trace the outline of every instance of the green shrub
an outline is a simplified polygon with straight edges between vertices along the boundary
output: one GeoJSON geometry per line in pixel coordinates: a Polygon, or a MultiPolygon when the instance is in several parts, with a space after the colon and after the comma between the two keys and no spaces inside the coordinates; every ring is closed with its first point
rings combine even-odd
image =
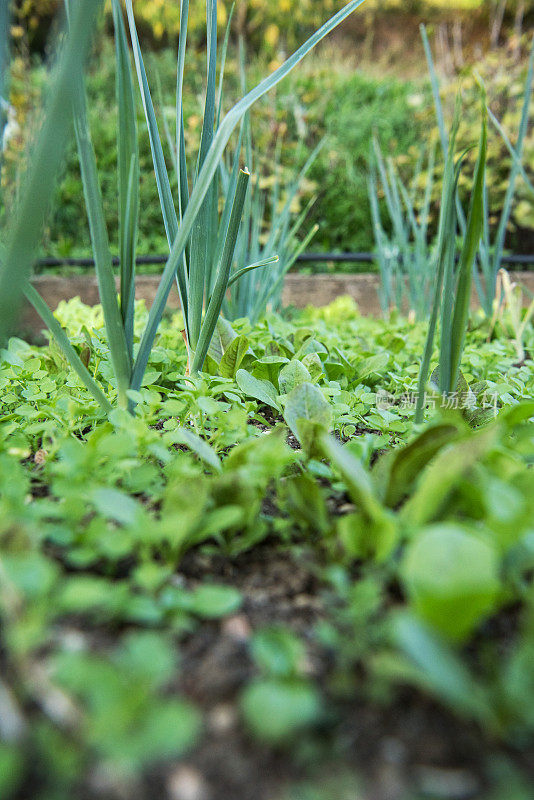
{"type": "MultiPolygon", "coordinates": [[[[257,166],[267,176],[278,135],[284,141],[282,170],[288,177],[303,165],[313,149],[325,135],[329,138],[308,174],[307,196],[319,195],[307,221],[306,231],[316,223],[321,225],[313,247],[325,250],[369,250],[373,240],[371,216],[367,197],[366,174],[371,136],[375,129],[384,151],[398,155],[407,153],[418,140],[418,126],[413,124],[413,102],[419,98],[412,85],[398,81],[382,82],[359,73],[347,72],[338,65],[328,70],[313,59],[311,65],[301,70],[300,75],[283,84],[274,100],[270,98],[253,111],[254,137],[257,150],[265,154],[265,159],[258,159],[257,166]],[[303,108],[306,128],[300,131],[291,109],[296,105],[303,108]],[[347,187],[339,193],[339,186],[347,187]]],[[[117,243],[118,221],[114,209],[114,164],[116,160],[116,112],[114,104],[114,57],[112,44],[105,40],[87,82],[90,121],[102,185],[104,203],[111,243],[117,243]]],[[[43,248],[45,253],[62,257],[86,255],[90,249],[77,156],[73,143],[68,152],[43,248]]],[[[166,253],[166,239],[160,223],[161,215],[157,193],[152,176],[152,162],[145,122],[140,107],[138,113],[140,132],[141,213],[139,236],[139,255],[166,253]]],[[[159,120],[164,113],[172,129],[176,67],[174,50],[163,50],[149,58],[150,71],[159,75],[162,103],[156,92],[159,120]]],[[[200,96],[202,79],[199,57],[199,69],[188,70],[184,95],[187,147],[189,154],[197,149],[200,136],[201,118],[200,96]]],[[[239,90],[238,65],[232,51],[227,64],[227,101],[229,105],[239,90]]],[[[37,66],[26,79],[33,106],[42,86],[42,70],[37,66]]],[[[7,158],[6,175],[10,190],[14,191],[17,181],[14,158],[7,158]]],[[[250,82],[255,82],[263,70],[261,60],[255,60],[247,70],[250,82]]],[[[175,173],[169,170],[172,185],[175,173]]]]}
{"type": "Polygon", "coordinates": [[[367,175],[372,137],[375,133],[383,151],[394,156],[406,155],[421,138],[422,128],[414,114],[413,103],[422,101],[411,84],[395,80],[379,80],[358,72],[334,72],[324,70],[319,76],[310,72],[306,80],[298,85],[297,92],[307,109],[309,125],[317,137],[324,135],[328,136],[327,144],[310,173],[310,177],[320,188],[320,195],[311,217],[321,225],[316,240],[323,250],[369,251],[373,238],[371,217],[367,193],[367,175]]]}
{"type": "MultiPolygon", "coordinates": [[[[277,136],[283,139],[284,168],[293,170],[303,165],[310,152],[325,134],[330,138],[308,176],[312,182],[306,193],[311,196],[321,189],[309,219],[308,230],[315,223],[321,225],[312,249],[325,250],[371,250],[374,242],[366,179],[371,138],[375,129],[384,155],[393,157],[403,179],[410,181],[423,145],[438,137],[426,66],[423,61],[421,78],[411,83],[386,74],[377,79],[335,60],[327,71],[318,56],[279,88],[277,94],[256,107],[253,115],[255,143],[266,158],[261,165],[267,175],[277,136]]],[[[112,44],[104,39],[88,84],[91,122],[102,180],[107,220],[112,243],[116,241],[117,221],[113,213],[112,172],[107,168],[116,159],[113,62],[112,44]]],[[[64,178],[58,191],[56,210],[43,245],[45,253],[64,256],[88,254],[89,244],[84,217],[76,155],[72,147],[64,169],[64,178]]],[[[476,65],[486,84],[490,106],[514,142],[519,123],[521,100],[527,67],[501,50],[488,55],[476,65]]],[[[11,143],[5,158],[5,200],[7,204],[17,186],[16,163],[32,108],[37,106],[43,79],[42,66],[24,61],[20,55],[14,59],[11,102],[16,108],[22,135],[11,143]]],[[[149,146],[140,109],[141,208],[139,254],[165,252],[165,240],[159,225],[160,214],[157,193],[150,177],[152,168],[149,146]]],[[[489,131],[487,175],[492,224],[496,221],[505,196],[511,159],[501,138],[493,129],[489,131]]],[[[534,210],[524,183],[519,179],[506,245],[513,252],[529,252],[534,243],[529,231],[534,225],[534,210]]],[[[162,105],[172,130],[176,64],[175,49],[162,49],[150,56],[149,71],[160,75],[162,103],[157,102],[160,121],[162,105]]],[[[191,69],[186,76],[185,106],[187,150],[195,152],[200,136],[201,57],[197,54],[199,69],[191,69]]],[[[478,119],[477,93],[472,68],[466,65],[461,75],[464,109],[458,137],[459,149],[471,144],[471,132],[478,119]]],[[[239,73],[235,49],[231,44],[228,61],[226,98],[229,105],[239,91],[239,73]]],[[[443,162],[437,157],[429,233],[435,233],[443,162]]],[[[443,95],[447,121],[452,117],[452,99],[458,88],[458,78],[444,82],[443,95]]],[[[265,70],[264,56],[247,59],[249,80],[254,83],[265,70]]],[[[525,167],[534,162],[534,134],[529,128],[525,142],[525,167]]],[[[465,201],[472,171],[467,169],[459,188],[465,201]]],[[[422,187],[427,177],[423,169],[419,176],[422,187]]],[[[474,167],[474,153],[467,156],[474,167]]]]}

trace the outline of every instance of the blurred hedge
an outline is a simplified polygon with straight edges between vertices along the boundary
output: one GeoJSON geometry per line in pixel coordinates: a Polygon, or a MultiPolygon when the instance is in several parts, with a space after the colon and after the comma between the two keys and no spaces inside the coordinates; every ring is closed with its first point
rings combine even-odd
{"type": "MultiPolygon", "coordinates": [[[[410,104],[414,89],[410,83],[390,80],[381,81],[350,69],[340,62],[312,58],[254,111],[253,120],[255,153],[264,175],[270,178],[277,139],[282,142],[282,166],[288,176],[298,170],[318,142],[327,135],[327,140],[309,176],[311,181],[306,187],[307,195],[318,195],[308,224],[318,221],[320,228],[314,246],[324,249],[370,249],[373,241],[367,194],[366,173],[370,139],[373,131],[377,132],[384,148],[396,155],[404,153],[416,143],[421,133],[410,104]]],[[[117,227],[115,171],[116,149],[116,113],[114,99],[114,56],[112,46],[108,40],[98,55],[88,80],[90,119],[101,179],[107,219],[112,240],[116,240],[117,227]]],[[[77,156],[72,144],[57,191],[55,209],[44,245],[46,253],[62,256],[85,254],[90,248],[77,156]]],[[[31,106],[37,106],[45,72],[40,64],[29,70],[17,61],[11,96],[19,104],[30,97],[29,106],[20,109],[21,133],[18,141],[13,140],[6,155],[4,201],[8,204],[18,184],[17,169],[24,141],[33,127],[31,106]]],[[[142,253],[166,252],[166,246],[145,123],[140,105],[138,110],[141,138],[141,192],[140,249],[142,253]]],[[[202,55],[191,55],[186,73],[186,140],[189,153],[194,153],[200,136],[202,91],[204,64],[202,55]]],[[[161,99],[156,95],[159,116],[166,114],[169,125],[173,131],[176,71],[175,52],[169,48],[148,56],[148,72],[153,77],[157,71],[161,88],[161,99]]],[[[236,54],[233,47],[227,63],[226,107],[230,105],[240,92],[236,54]]],[[[252,60],[248,69],[249,83],[257,81],[266,71],[265,61],[252,60]]]]}
{"type": "MultiPolygon", "coordinates": [[[[236,25],[255,45],[271,56],[280,48],[293,48],[322,23],[345,4],[345,0],[238,0],[236,7],[236,25]]],[[[396,0],[367,0],[360,13],[367,22],[373,15],[393,11],[405,13],[409,15],[445,11],[449,16],[457,10],[491,9],[493,0],[396,0]]],[[[152,37],[155,44],[164,43],[177,35],[179,28],[179,0],[136,0],[135,5],[136,16],[141,29],[152,37]]],[[[20,35],[26,30],[31,45],[42,48],[55,12],[62,6],[62,0],[15,0],[16,34],[20,35]]],[[[199,0],[190,5],[190,36],[193,41],[200,42],[205,32],[205,3],[199,0]]],[[[218,0],[220,27],[226,23],[233,0],[218,0]]]]}
{"type": "MultiPolygon", "coordinates": [[[[313,247],[328,250],[369,250],[373,245],[366,179],[371,136],[377,133],[384,151],[394,158],[404,178],[409,181],[421,150],[438,137],[428,83],[422,64],[422,78],[413,83],[382,73],[379,78],[356,69],[347,54],[340,58],[335,42],[307,61],[254,112],[255,143],[266,176],[269,172],[276,137],[283,137],[283,162],[288,171],[297,169],[322,137],[329,138],[310,174],[309,194],[318,194],[310,221],[321,225],[313,247]]],[[[104,39],[89,81],[91,118],[111,236],[116,234],[114,159],[116,155],[114,93],[114,65],[111,41],[104,39]]],[[[77,158],[72,148],[58,189],[56,208],[45,244],[46,252],[65,256],[87,253],[89,244],[77,158]]],[[[517,61],[515,47],[490,53],[475,66],[486,82],[491,106],[514,140],[517,130],[525,73],[524,59],[517,61]]],[[[37,58],[32,67],[21,56],[15,59],[10,101],[16,106],[21,133],[7,151],[3,202],[8,206],[18,186],[17,163],[44,82],[44,68],[37,58]]],[[[142,136],[142,210],[140,248],[143,253],[166,252],[147,136],[142,136]]],[[[446,106],[451,107],[460,81],[465,101],[459,144],[470,146],[478,123],[479,106],[471,67],[466,65],[456,78],[447,81],[443,93],[446,106]]],[[[198,139],[204,63],[201,51],[191,52],[186,87],[186,137],[192,152],[198,139]]],[[[507,245],[517,252],[534,252],[534,207],[520,180],[507,245]]],[[[498,136],[491,130],[488,161],[488,181],[490,205],[495,223],[506,191],[510,159],[498,136]]],[[[156,68],[161,80],[162,102],[158,104],[159,113],[168,113],[169,125],[173,126],[176,58],[174,48],[163,48],[148,57],[151,76],[156,68]]],[[[175,13],[179,2],[136,0],[136,12],[175,13]]],[[[239,90],[234,46],[229,53],[226,103],[230,104],[239,90]]],[[[251,60],[248,72],[250,83],[266,73],[265,53],[251,60]]],[[[525,146],[525,164],[534,164],[534,129],[530,127],[525,146]]],[[[32,6],[51,6],[54,0],[28,0],[20,5],[26,14],[32,6]]],[[[442,165],[438,158],[435,188],[435,212],[439,196],[442,165]]],[[[246,11],[259,13],[265,0],[249,0],[246,11]]],[[[310,7],[324,9],[324,2],[309,0],[310,7]]],[[[194,4],[196,19],[205,5],[200,2],[194,4]]],[[[268,13],[275,14],[277,6],[294,0],[279,0],[268,13]]],[[[392,0],[382,3],[374,4],[393,8],[392,0]]],[[[140,129],[144,130],[143,115],[139,109],[140,129]]],[[[523,53],[529,47],[525,36],[523,53]]]]}

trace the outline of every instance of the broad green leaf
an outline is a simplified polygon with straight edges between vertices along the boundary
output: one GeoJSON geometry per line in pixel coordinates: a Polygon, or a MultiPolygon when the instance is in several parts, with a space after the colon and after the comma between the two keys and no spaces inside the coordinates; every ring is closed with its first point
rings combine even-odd
{"type": "Polygon", "coordinates": [[[212,337],[208,351],[208,355],[219,365],[225,351],[237,335],[232,327],[231,323],[223,317],[219,317],[217,324],[212,337]]]}
{"type": "Polygon", "coordinates": [[[35,552],[30,552],[23,555],[5,555],[2,559],[2,579],[14,588],[22,595],[33,599],[48,594],[54,586],[58,577],[58,568],[53,562],[35,552]]]}
{"type": "Polygon", "coordinates": [[[166,759],[176,759],[191,749],[198,739],[202,728],[202,718],[200,713],[190,702],[176,698],[168,698],[162,701],[149,703],[138,725],[126,731],[123,741],[117,743],[119,752],[117,753],[119,764],[124,759],[134,772],[139,770],[139,765],[152,763],[166,759]]]}
{"type": "Polygon", "coordinates": [[[358,557],[372,555],[381,560],[390,555],[398,537],[398,528],[395,519],[389,510],[383,507],[374,490],[370,475],[359,460],[346,448],[330,436],[323,436],[321,443],[323,452],[340,472],[345,483],[350,497],[360,510],[354,514],[340,520],[340,533],[349,553],[358,557]]]}
{"type": "Polygon", "coordinates": [[[279,374],[278,381],[280,392],[284,394],[288,394],[293,391],[296,387],[303,383],[311,383],[311,375],[306,366],[300,361],[295,359],[291,361],[282,368],[279,374]]]}
{"type": "Polygon", "coordinates": [[[397,450],[394,454],[389,472],[389,478],[385,500],[386,504],[392,507],[396,506],[410,490],[414,482],[428,462],[438,453],[440,449],[454,440],[458,434],[458,429],[454,425],[444,424],[432,427],[425,431],[407,446],[397,450]]]}
{"type": "Polygon", "coordinates": [[[306,452],[312,454],[320,438],[331,429],[333,414],[331,406],[318,387],[310,383],[300,383],[288,395],[284,411],[284,418],[289,428],[299,441],[306,452]]]}
{"type": "Polygon", "coordinates": [[[500,586],[499,579],[499,564],[496,550],[480,537],[453,523],[441,523],[433,526],[420,533],[410,544],[401,566],[401,574],[412,605],[421,618],[439,632],[453,640],[464,640],[473,630],[493,609],[500,586]]]}
{"type": "Polygon", "coordinates": [[[304,646],[292,631],[281,626],[274,626],[260,630],[254,634],[251,645],[251,651],[255,662],[269,677],[273,677],[286,679],[298,676],[304,662],[305,654],[304,646]]]}
{"type": "Polygon", "coordinates": [[[248,726],[256,738],[271,744],[281,743],[295,736],[298,731],[309,726],[317,721],[321,712],[321,699],[317,689],[308,682],[300,681],[257,680],[248,685],[241,698],[241,706],[248,726]]]}
{"type": "Polygon", "coordinates": [[[311,379],[313,381],[319,377],[324,374],[324,366],[322,361],[317,353],[311,353],[303,357],[302,363],[310,373],[311,379]]]}
{"type": "Polygon", "coordinates": [[[257,379],[247,371],[243,369],[239,369],[236,374],[236,383],[246,396],[254,398],[260,402],[273,408],[278,411],[280,410],[277,393],[273,384],[268,381],[257,379]]]}
{"type": "Polygon", "coordinates": [[[237,612],[241,607],[243,600],[241,593],[236,589],[230,586],[203,584],[193,591],[188,597],[184,607],[192,613],[203,618],[212,619],[223,617],[237,612]]]}
{"type": "Polygon", "coordinates": [[[128,587],[118,582],[112,583],[103,578],[87,575],[76,575],[64,582],[59,589],[56,600],[58,607],[63,614],[83,614],[88,615],[100,613],[112,618],[118,617],[122,614],[128,603],[128,587]]]}
{"type": "Polygon", "coordinates": [[[249,349],[249,341],[245,336],[241,335],[234,339],[224,353],[219,366],[219,371],[222,377],[235,378],[236,373],[249,349]]]}
{"type": "Polygon", "coordinates": [[[133,525],[138,519],[140,514],[141,508],[135,500],[123,492],[116,489],[108,488],[100,488],[94,490],[91,495],[91,499],[100,514],[123,525],[133,525]]]}
{"type": "Polygon", "coordinates": [[[420,678],[419,682],[423,687],[431,690],[438,698],[459,711],[482,723],[491,725],[494,721],[491,701],[480,684],[462,662],[459,656],[442,640],[411,615],[403,611],[394,618],[393,633],[397,644],[417,667],[420,678]]]}
{"type": "Polygon", "coordinates": [[[222,467],[221,462],[217,454],[211,445],[206,441],[189,429],[184,427],[180,427],[173,432],[173,438],[175,442],[186,446],[191,450],[205,463],[220,473],[222,467]]]}
{"type": "Polygon", "coordinates": [[[361,382],[373,375],[378,375],[383,374],[389,362],[389,355],[387,352],[383,352],[363,360],[357,367],[356,376],[357,380],[361,382]]]}
{"type": "Polygon", "coordinates": [[[458,481],[480,458],[495,442],[498,431],[495,425],[479,432],[470,435],[461,441],[443,448],[429,464],[421,474],[415,490],[401,511],[401,517],[410,525],[420,525],[432,521],[443,507],[458,481]]]}

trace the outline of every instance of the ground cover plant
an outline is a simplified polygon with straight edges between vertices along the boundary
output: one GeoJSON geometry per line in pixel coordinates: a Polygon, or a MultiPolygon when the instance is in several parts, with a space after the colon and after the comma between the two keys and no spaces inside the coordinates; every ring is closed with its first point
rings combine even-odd
{"type": "Polygon", "coordinates": [[[188,0],[181,4],[181,26],[178,48],[176,115],[176,162],[178,174],[178,199],[175,207],[135,24],[133,5],[127,1],[126,7],[139,86],[145,112],[163,221],[170,251],[135,359],[132,338],[135,286],[135,258],[139,204],[137,185],[139,162],[132,83],[122,13],[116,1],[114,15],[117,57],[118,145],[118,168],[121,250],[120,302],[116,297],[112,261],[95,157],[87,118],[83,70],[92,27],[96,20],[100,4],[89,5],[81,0],[70,14],[70,3],[66,4],[69,27],[42,127],[19,202],[15,204],[1,264],[0,283],[0,342],[5,338],[23,293],[46,323],[75,370],[101,406],[109,411],[110,405],[33,286],[27,284],[49,206],[53,181],[65,144],[68,116],[72,111],[100,297],[103,308],[119,406],[132,409],[135,403],[133,395],[140,387],[172,284],[175,278],[184,315],[184,335],[187,342],[191,373],[196,374],[203,367],[217,324],[224,297],[230,283],[253,268],[272,262],[273,257],[253,265],[242,264],[234,275],[230,275],[250,174],[239,166],[241,137],[235,152],[232,171],[220,220],[218,209],[218,179],[221,160],[232,135],[254,103],[275,86],[331,31],[364,1],[351,0],[273,72],[248,92],[222,117],[221,108],[226,42],[222,53],[217,101],[217,3],[207,0],[207,85],[200,147],[192,184],[188,182],[182,97],[187,41],[188,0]]]}
{"type": "MultiPolygon", "coordinates": [[[[4,797],[141,796],[181,797],[191,782],[212,798],[273,797],[388,796],[387,782],[393,768],[397,788],[394,796],[449,797],[447,786],[462,786],[465,797],[506,797],[513,780],[518,797],[528,797],[531,721],[531,535],[534,443],[532,362],[518,363],[513,339],[493,333],[483,316],[472,318],[461,368],[470,389],[459,409],[429,402],[424,427],[413,428],[414,398],[427,325],[392,316],[388,323],[360,316],[351,301],[341,300],[323,310],[310,309],[288,320],[272,314],[253,328],[245,318],[234,325],[242,354],[195,378],[186,376],[187,354],[178,319],[164,321],[139,394],[135,419],[119,408],[107,417],[54,344],[38,348],[13,338],[2,354],[0,419],[2,664],[1,789],[4,797]],[[382,749],[393,740],[405,755],[392,763],[382,749]],[[439,731],[433,749],[424,745],[429,730],[439,731]]],[[[58,309],[58,318],[101,386],[113,380],[102,311],[72,301],[58,309]]],[[[142,332],[146,310],[137,306],[135,338],[142,332]]],[[[531,325],[525,329],[525,349],[534,345],[531,325]]]]}

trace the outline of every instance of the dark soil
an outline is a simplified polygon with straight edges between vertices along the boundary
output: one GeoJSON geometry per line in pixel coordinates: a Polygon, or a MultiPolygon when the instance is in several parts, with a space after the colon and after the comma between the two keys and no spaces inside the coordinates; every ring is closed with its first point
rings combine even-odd
{"type": "Polygon", "coordinates": [[[309,797],[297,789],[307,781],[325,793],[308,795],[319,800],[411,800],[415,798],[486,799],[495,778],[493,769],[504,762],[513,764],[534,782],[534,753],[515,755],[488,744],[480,730],[455,718],[422,694],[407,689],[386,697],[370,697],[355,684],[353,699],[343,701],[328,695],[328,680],[333,658],[316,643],[314,627],[326,614],[325,595],[317,577],[317,565],[309,556],[293,554],[268,543],[230,562],[227,558],[188,554],[182,565],[179,578],[192,588],[207,578],[239,588],[245,599],[240,613],[216,623],[203,623],[180,645],[181,669],[175,688],[189,697],[203,711],[206,723],[201,745],[183,761],[167,765],[155,771],[142,785],[128,786],[122,794],[100,785],[79,796],[86,799],[126,797],[130,800],[299,800],[309,797]],[[295,630],[308,645],[309,657],[306,673],[322,686],[328,700],[329,716],[319,728],[282,749],[270,748],[254,741],[243,726],[239,713],[239,693],[255,672],[248,653],[248,643],[253,630],[278,622],[295,630]]]}
{"type": "MultiPolygon", "coordinates": [[[[203,711],[205,726],[199,746],[182,760],[161,765],[136,783],[110,783],[106,775],[92,773],[72,796],[72,800],[426,800],[489,800],[497,776],[510,767],[534,786],[534,751],[516,753],[494,744],[477,728],[452,716],[424,694],[411,690],[370,691],[355,667],[350,690],[341,697],[332,693],[330,679],[335,661],[333,654],[320,645],[315,633],[317,624],[331,612],[325,587],[321,585],[317,555],[268,542],[234,559],[191,552],[184,559],[176,579],[190,589],[208,580],[235,586],[245,598],[240,613],[217,622],[203,622],[179,643],[180,672],[169,691],[186,695],[203,711]],[[307,645],[308,657],[304,672],[323,689],[327,712],[320,726],[281,748],[271,748],[255,741],[243,725],[239,710],[239,694],[256,671],[249,655],[249,640],[254,631],[276,622],[292,628],[307,645]],[[303,793],[302,786],[314,786],[315,794],[303,793]]],[[[492,622],[495,636],[504,643],[517,629],[517,611],[513,609],[492,622]]],[[[106,630],[89,632],[82,628],[79,633],[89,639],[95,651],[113,644],[106,630]]],[[[32,800],[35,778],[29,781],[17,800],[32,800]]],[[[69,631],[75,632],[76,622],[69,622],[69,631]]]]}

